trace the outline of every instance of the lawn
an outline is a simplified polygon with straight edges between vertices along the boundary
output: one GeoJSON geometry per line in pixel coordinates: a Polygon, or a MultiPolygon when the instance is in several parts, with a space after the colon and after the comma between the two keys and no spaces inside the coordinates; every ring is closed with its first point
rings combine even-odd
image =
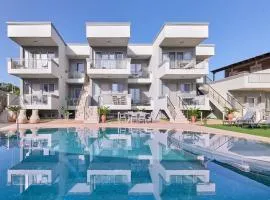
{"type": "Polygon", "coordinates": [[[259,136],[270,137],[270,128],[267,129],[263,128],[243,128],[234,126],[222,125],[205,125],[208,127],[220,129],[225,130],[237,132],[248,134],[255,135],[259,136]]]}

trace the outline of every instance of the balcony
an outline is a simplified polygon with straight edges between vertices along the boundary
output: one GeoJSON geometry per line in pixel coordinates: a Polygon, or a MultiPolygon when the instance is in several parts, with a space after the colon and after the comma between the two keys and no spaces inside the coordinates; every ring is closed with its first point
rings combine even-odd
{"type": "Polygon", "coordinates": [[[140,72],[131,72],[130,76],[129,74],[128,83],[131,84],[151,84],[152,80],[152,73],[151,73],[148,71],[142,71],[140,72]]]}
{"type": "Polygon", "coordinates": [[[193,58],[193,60],[171,61],[165,61],[160,64],[158,74],[159,78],[164,79],[195,79],[200,78],[208,74],[208,62],[204,61],[200,63],[196,64],[196,62],[193,58]]]}
{"type": "Polygon", "coordinates": [[[101,59],[92,60],[88,59],[87,62],[87,74],[88,74],[90,78],[128,78],[131,73],[130,70],[130,59],[109,60],[101,59]]]}
{"type": "Polygon", "coordinates": [[[53,59],[23,59],[17,58],[19,59],[14,59],[10,58],[9,60],[8,58],[8,73],[21,78],[58,78],[60,72],[58,63],[53,59]]]}
{"type": "Polygon", "coordinates": [[[70,97],[67,99],[67,105],[69,110],[76,110],[76,106],[78,105],[78,98],[70,97]]]}
{"type": "Polygon", "coordinates": [[[24,94],[21,99],[21,104],[24,109],[29,109],[48,110],[55,110],[59,109],[59,96],[58,96],[51,94],[46,95],[24,94]]]}
{"type": "Polygon", "coordinates": [[[240,90],[238,91],[248,90],[252,90],[256,89],[264,91],[269,91],[270,79],[270,73],[243,73],[232,76],[216,81],[210,84],[215,88],[227,88],[229,92],[230,91],[235,91],[240,90]]]}
{"type": "Polygon", "coordinates": [[[197,96],[193,95],[181,95],[179,96],[179,100],[180,108],[184,110],[185,110],[196,107],[197,108],[201,110],[210,110],[209,99],[207,96],[208,95],[201,95],[197,96]]]}
{"type": "Polygon", "coordinates": [[[152,98],[148,97],[144,97],[144,98],[137,100],[135,100],[131,99],[131,105],[133,110],[138,110],[136,109],[143,110],[153,110],[153,102],[152,98]]]}
{"type": "Polygon", "coordinates": [[[72,71],[68,72],[68,77],[67,82],[70,83],[78,83],[82,84],[84,83],[85,73],[77,71],[72,71]]]}
{"type": "Polygon", "coordinates": [[[99,96],[99,106],[108,106],[110,110],[130,110],[131,108],[131,96],[127,94],[103,94],[99,96]]]}

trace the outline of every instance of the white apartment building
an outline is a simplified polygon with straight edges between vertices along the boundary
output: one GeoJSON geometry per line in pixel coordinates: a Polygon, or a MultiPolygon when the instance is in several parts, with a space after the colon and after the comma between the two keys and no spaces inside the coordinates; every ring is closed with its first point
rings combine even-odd
{"type": "Polygon", "coordinates": [[[128,42],[131,36],[130,23],[114,23],[86,22],[86,36],[87,42],[83,44],[67,44],[51,22],[7,22],[7,36],[20,46],[20,58],[8,58],[8,73],[21,78],[21,107],[27,110],[38,109],[40,117],[58,117],[64,108],[74,112],[75,118],[81,120],[89,120],[98,106],[108,106],[112,113],[123,111],[142,109],[151,112],[154,120],[159,118],[161,112],[173,122],[182,122],[186,120],[182,111],[194,106],[207,113],[211,110],[208,93],[200,90],[208,73],[208,59],[214,55],[214,45],[201,44],[209,36],[207,23],[165,23],[151,44],[132,44],[128,42]]]}

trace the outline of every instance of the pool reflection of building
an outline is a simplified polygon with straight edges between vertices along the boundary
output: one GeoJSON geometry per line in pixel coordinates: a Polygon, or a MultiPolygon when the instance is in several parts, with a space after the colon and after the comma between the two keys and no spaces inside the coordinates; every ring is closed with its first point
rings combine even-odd
{"type": "Polygon", "coordinates": [[[194,197],[198,195],[213,195],[216,191],[215,183],[211,181],[208,163],[212,156],[222,159],[218,156],[227,154],[240,155],[237,151],[238,140],[231,137],[189,132],[162,131],[158,132],[150,130],[128,129],[100,129],[94,130],[69,128],[71,129],[58,129],[52,132],[36,130],[20,134],[20,162],[8,170],[8,183],[14,185],[20,185],[21,195],[33,194],[37,191],[44,193],[52,193],[56,196],[79,196],[96,199],[102,198],[107,199],[113,198],[124,199],[128,196],[145,197],[149,199],[167,199],[180,193],[182,197],[194,197]]]}

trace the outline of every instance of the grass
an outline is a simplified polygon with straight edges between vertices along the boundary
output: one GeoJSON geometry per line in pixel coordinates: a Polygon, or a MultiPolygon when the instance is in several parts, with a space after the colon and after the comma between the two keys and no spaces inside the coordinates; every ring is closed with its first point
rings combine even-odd
{"type": "Polygon", "coordinates": [[[224,125],[217,124],[215,125],[206,125],[207,127],[220,129],[225,130],[237,132],[253,135],[266,137],[270,137],[270,128],[267,129],[263,128],[243,128],[234,126],[224,125]]]}

